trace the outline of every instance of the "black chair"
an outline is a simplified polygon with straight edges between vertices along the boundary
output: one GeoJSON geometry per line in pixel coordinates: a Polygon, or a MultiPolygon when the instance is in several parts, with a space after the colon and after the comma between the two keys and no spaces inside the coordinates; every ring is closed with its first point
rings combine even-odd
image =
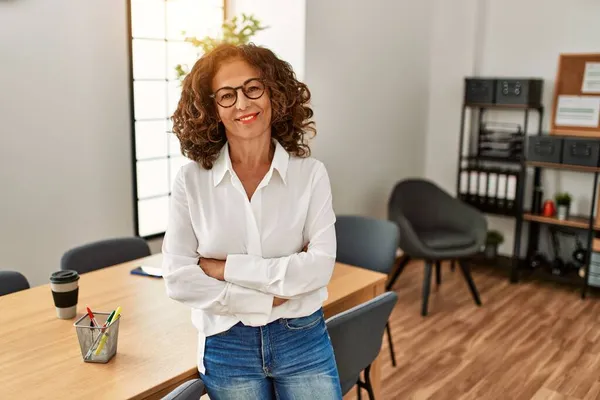
{"type": "Polygon", "coordinates": [[[374,396],[370,376],[370,366],[377,357],[380,351],[384,329],[391,313],[398,299],[397,293],[387,292],[373,299],[327,319],[326,324],[332,342],[342,389],[342,395],[348,393],[353,386],[357,385],[357,395],[359,400],[361,399],[361,389],[367,390],[369,399],[373,400],[374,396]],[[364,382],[360,378],[360,374],[364,370],[364,382]]]}
{"type": "Polygon", "coordinates": [[[151,255],[150,248],[144,239],[137,237],[125,237],[97,241],[73,248],[62,255],[61,262],[61,270],[74,270],[81,274],[114,265],[130,261],[151,255]]]}
{"type": "MultiPolygon", "coordinates": [[[[399,231],[397,226],[389,221],[360,216],[343,215],[337,216],[335,225],[337,244],[337,261],[343,263],[383,273],[389,274],[394,264],[399,241],[399,231]]],[[[394,347],[389,324],[386,326],[392,364],[396,366],[394,347]]]]}
{"type": "Polygon", "coordinates": [[[30,285],[28,281],[25,276],[20,273],[16,271],[0,271],[0,296],[9,294],[23,290],[29,289],[30,285]]]}
{"type": "Polygon", "coordinates": [[[432,182],[424,179],[408,179],[400,182],[393,189],[388,205],[388,218],[397,224],[400,230],[400,247],[404,253],[401,261],[390,281],[390,287],[394,284],[406,264],[412,259],[423,259],[425,263],[425,273],[423,286],[422,315],[426,317],[428,310],[428,302],[432,269],[432,264],[436,265],[436,283],[441,284],[440,261],[445,260],[457,260],[476,304],[481,305],[479,294],[471,276],[467,260],[479,252],[484,244],[487,231],[487,221],[480,211],[449,194],[432,182]]]}
{"type": "Polygon", "coordinates": [[[160,400],[199,400],[203,394],[205,389],[203,382],[199,379],[193,379],[183,383],[176,388],[160,400]]]}

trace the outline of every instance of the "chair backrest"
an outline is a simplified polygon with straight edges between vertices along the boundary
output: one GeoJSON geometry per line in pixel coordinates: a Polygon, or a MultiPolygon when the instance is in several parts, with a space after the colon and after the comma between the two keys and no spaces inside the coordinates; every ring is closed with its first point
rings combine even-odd
{"type": "Polygon", "coordinates": [[[81,274],[117,264],[148,256],[151,254],[150,249],[147,243],[144,239],[137,237],[127,237],[123,238],[116,238],[98,241],[90,243],[71,249],[62,255],[61,262],[61,270],[74,270],[81,274]]]}
{"type": "Polygon", "coordinates": [[[404,216],[416,230],[423,231],[434,230],[445,225],[446,217],[453,212],[453,205],[457,200],[433,182],[427,179],[411,178],[398,182],[393,189],[388,202],[388,219],[395,221],[399,215],[404,216]]]}
{"type": "Polygon", "coordinates": [[[399,243],[399,230],[397,225],[390,221],[360,216],[341,215],[336,217],[335,227],[337,242],[337,261],[343,263],[388,274],[394,263],[399,243]]]}
{"type": "Polygon", "coordinates": [[[0,296],[31,288],[30,287],[29,283],[25,276],[20,273],[16,271],[0,271],[0,296]]]}
{"type": "Polygon", "coordinates": [[[326,323],[334,351],[343,394],[347,393],[357,381],[361,372],[374,361],[380,352],[384,331],[390,315],[398,299],[396,292],[387,292],[369,301],[327,319],[326,323]]]}
{"type": "Polygon", "coordinates": [[[177,387],[160,400],[199,400],[202,395],[204,391],[204,386],[203,382],[199,379],[193,379],[183,383],[177,387]]]}

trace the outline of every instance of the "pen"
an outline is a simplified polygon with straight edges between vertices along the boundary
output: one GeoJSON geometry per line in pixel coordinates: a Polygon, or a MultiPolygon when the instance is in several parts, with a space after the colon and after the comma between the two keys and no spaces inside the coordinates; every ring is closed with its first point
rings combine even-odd
{"type": "MultiPolygon", "coordinates": [[[[116,310],[111,313],[111,314],[107,320],[108,328],[115,321],[117,320],[119,316],[121,311],[121,307],[119,305],[116,310]]],[[[95,355],[99,355],[104,346],[107,339],[108,339],[109,333],[105,332],[102,337],[95,352],[95,355]]]]}
{"type": "Polygon", "coordinates": [[[99,325],[96,320],[93,313],[89,307],[87,306],[86,305],[86,309],[91,321],[94,324],[91,326],[95,326],[98,327],[99,325]]]}
{"type": "Polygon", "coordinates": [[[90,347],[87,353],[86,352],[85,360],[89,359],[89,357],[91,357],[93,350],[97,343],[103,338],[105,342],[106,341],[108,334],[105,335],[104,332],[112,321],[115,314],[116,310],[113,310],[109,315],[102,327],[101,332],[94,341],[90,347]]]}
{"type": "Polygon", "coordinates": [[[112,320],[113,317],[115,313],[115,310],[113,310],[109,315],[107,319],[103,325],[102,328],[102,332],[104,332],[105,331],[107,326],[109,325],[112,320]]]}

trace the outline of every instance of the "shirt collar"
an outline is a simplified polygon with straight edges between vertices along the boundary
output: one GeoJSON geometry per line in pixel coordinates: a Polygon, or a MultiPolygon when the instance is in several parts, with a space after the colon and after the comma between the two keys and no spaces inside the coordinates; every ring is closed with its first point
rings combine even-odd
{"type": "MultiPolygon", "coordinates": [[[[222,181],[228,171],[233,175],[233,170],[229,153],[229,149],[228,142],[226,142],[220,152],[213,166],[213,183],[215,187],[222,181]]],[[[274,140],[275,144],[275,152],[268,175],[272,175],[272,170],[277,170],[284,184],[286,184],[287,169],[289,162],[289,154],[277,140],[274,140]]]]}
{"type": "Polygon", "coordinates": [[[277,170],[284,184],[286,184],[286,180],[287,172],[289,161],[289,154],[277,140],[275,140],[275,151],[274,156],[272,162],[271,168],[277,170]]]}

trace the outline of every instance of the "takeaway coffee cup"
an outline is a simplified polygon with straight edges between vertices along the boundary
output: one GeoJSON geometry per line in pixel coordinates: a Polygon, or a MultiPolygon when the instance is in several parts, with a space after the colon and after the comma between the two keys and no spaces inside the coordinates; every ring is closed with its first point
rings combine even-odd
{"type": "Polygon", "coordinates": [[[50,280],[52,293],[58,318],[65,319],[70,319],[75,317],[77,312],[78,292],[79,274],[73,270],[62,270],[51,273],[50,280]]]}

